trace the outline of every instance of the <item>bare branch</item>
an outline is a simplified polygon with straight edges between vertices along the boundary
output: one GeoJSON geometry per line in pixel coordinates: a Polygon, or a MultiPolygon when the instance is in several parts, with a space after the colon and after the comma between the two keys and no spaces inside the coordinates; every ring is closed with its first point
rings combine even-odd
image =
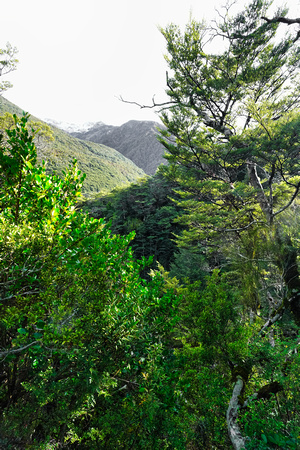
{"type": "Polygon", "coordinates": [[[220,229],[220,231],[225,232],[239,232],[244,231],[252,226],[252,225],[257,224],[266,224],[264,223],[266,222],[262,221],[255,220],[246,225],[243,227],[228,229],[220,229]]]}
{"type": "Polygon", "coordinates": [[[171,105],[173,104],[177,104],[178,103],[174,101],[170,101],[161,103],[156,103],[154,99],[155,97],[154,95],[152,98],[152,105],[143,105],[139,103],[138,102],[125,100],[122,96],[119,96],[119,100],[120,100],[125,103],[135,105],[139,107],[141,109],[147,109],[162,108],[160,111],[167,108],[171,105]]]}
{"type": "Polygon", "coordinates": [[[281,312],[276,314],[276,315],[271,318],[269,318],[265,324],[264,324],[259,333],[259,335],[262,335],[266,329],[270,327],[272,325],[278,320],[282,317],[283,309],[281,312]]]}
{"type": "Polygon", "coordinates": [[[273,217],[274,217],[282,212],[290,206],[293,202],[297,196],[299,192],[300,186],[300,181],[296,187],[295,191],[290,200],[286,205],[274,213],[273,212],[273,217]]]}
{"type": "MultiPolygon", "coordinates": [[[[279,16],[281,17],[276,17],[272,19],[268,19],[267,17],[260,17],[264,20],[268,22],[266,23],[283,23],[289,25],[295,24],[299,24],[300,26],[300,18],[290,19],[285,17],[279,16]]],[[[296,35],[296,36],[293,41],[294,42],[296,42],[300,37],[300,30],[299,30],[296,35]]]]}
{"type": "Polygon", "coordinates": [[[273,215],[274,217],[273,212],[270,204],[266,196],[257,173],[256,166],[256,164],[251,161],[247,161],[247,167],[251,185],[256,189],[258,202],[259,202],[262,212],[264,213],[268,223],[272,223],[273,215]]]}
{"type": "Polygon", "coordinates": [[[19,296],[23,296],[22,297],[29,295],[37,294],[41,292],[39,289],[38,290],[34,290],[23,292],[21,291],[16,294],[11,295],[7,297],[1,298],[0,299],[2,301],[11,300],[9,299],[15,298],[19,296]]]}

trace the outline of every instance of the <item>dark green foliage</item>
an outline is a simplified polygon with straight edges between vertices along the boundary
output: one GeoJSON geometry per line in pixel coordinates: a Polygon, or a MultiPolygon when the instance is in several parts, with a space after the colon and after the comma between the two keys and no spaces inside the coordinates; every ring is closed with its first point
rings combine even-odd
{"type": "Polygon", "coordinates": [[[213,263],[211,260],[211,266],[209,263],[209,259],[207,256],[205,249],[199,249],[193,250],[186,248],[179,248],[175,254],[170,266],[170,277],[176,277],[183,282],[188,280],[193,283],[199,280],[203,282],[205,277],[210,270],[213,263]]]}
{"type": "Polygon", "coordinates": [[[153,257],[154,262],[160,262],[167,270],[174,259],[174,254],[176,247],[174,240],[176,234],[180,233],[182,227],[174,222],[179,215],[180,208],[171,200],[177,197],[173,192],[174,185],[167,182],[159,172],[155,176],[144,179],[126,188],[115,190],[108,195],[85,202],[83,206],[84,210],[94,217],[102,217],[109,221],[112,231],[125,236],[134,230],[135,234],[131,244],[135,255],[137,259],[153,257]]]}

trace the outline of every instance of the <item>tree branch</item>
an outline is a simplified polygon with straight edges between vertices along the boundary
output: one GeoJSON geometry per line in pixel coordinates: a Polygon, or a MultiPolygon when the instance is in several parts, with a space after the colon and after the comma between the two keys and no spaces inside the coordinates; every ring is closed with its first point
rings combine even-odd
{"type": "Polygon", "coordinates": [[[264,17],[260,17],[264,20],[268,22],[266,23],[283,23],[288,25],[295,24],[295,23],[300,24],[300,18],[292,19],[290,19],[285,17],[279,16],[281,17],[276,17],[272,19],[268,19],[267,17],[263,16],[264,17]]]}
{"type": "Polygon", "coordinates": [[[169,105],[176,104],[178,103],[174,101],[169,101],[161,103],[156,103],[154,99],[155,96],[152,97],[152,105],[143,105],[139,103],[138,102],[125,100],[122,96],[119,96],[119,100],[120,100],[125,103],[135,105],[139,107],[141,109],[146,109],[161,108],[161,110],[160,111],[169,107],[169,105]]]}
{"type": "Polygon", "coordinates": [[[293,202],[297,196],[299,192],[300,186],[300,181],[296,187],[295,191],[290,200],[286,205],[277,211],[273,214],[274,217],[282,212],[290,206],[293,202]]]}
{"type": "Polygon", "coordinates": [[[248,171],[250,180],[250,184],[256,189],[257,193],[258,201],[263,212],[269,224],[273,222],[272,221],[274,214],[272,213],[272,209],[268,200],[266,197],[265,193],[258,176],[255,163],[251,161],[248,161],[247,164],[248,171]]]}
{"type": "MultiPolygon", "coordinates": [[[[281,17],[276,17],[272,19],[268,19],[267,17],[260,17],[264,20],[268,22],[266,23],[283,23],[288,25],[295,24],[299,24],[300,26],[300,18],[291,19],[280,16],[281,17]]],[[[294,42],[296,42],[300,37],[300,30],[299,30],[296,35],[296,36],[293,41],[294,42]]]]}
{"type": "Polygon", "coordinates": [[[263,334],[264,331],[282,317],[282,313],[277,313],[277,314],[273,316],[274,317],[268,319],[266,323],[264,324],[259,333],[259,335],[263,334]]]}
{"type": "Polygon", "coordinates": [[[39,342],[37,341],[36,341],[31,342],[31,343],[19,348],[11,350],[8,350],[0,352],[0,358],[8,356],[10,354],[19,353],[33,345],[39,342]]]}
{"type": "Polygon", "coordinates": [[[253,220],[253,221],[243,227],[228,229],[219,229],[220,232],[239,232],[244,231],[252,226],[252,225],[261,223],[264,224],[266,223],[263,221],[253,220]]]}

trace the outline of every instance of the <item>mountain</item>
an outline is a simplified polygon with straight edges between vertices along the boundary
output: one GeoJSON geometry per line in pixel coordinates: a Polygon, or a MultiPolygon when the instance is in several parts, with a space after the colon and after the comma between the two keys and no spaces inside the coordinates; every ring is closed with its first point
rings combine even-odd
{"type": "Polygon", "coordinates": [[[161,126],[153,121],[142,121],[132,120],[120,126],[106,125],[100,122],[91,127],[89,130],[81,132],[73,132],[71,135],[84,140],[101,144],[106,145],[115,149],[133,162],[139,167],[143,169],[146,174],[153,175],[156,171],[159,165],[166,162],[163,157],[165,149],[162,144],[158,141],[156,137],[158,133],[157,128],[161,126]]]}
{"type": "MultiPolygon", "coordinates": [[[[37,143],[38,153],[39,159],[44,159],[47,163],[48,170],[54,170],[58,173],[61,173],[75,157],[77,159],[79,168],[87,175],[83,187],[83,193],[87,196],[104,190],[109,191],[118,186],[128,184],[135,181],[140,178],[145,176],[144,171],[138,167],[130,160],[116,150],[105,145],[84,141],[77,138],[53,126],[50,126],[53,134],[54,140],[49,142],[43,140],[42,144],[37,143]]],[[[21,116],[24,113],[22,109],[0,96],[0,116],[7,112],[21,116]]],[[[32,120],[39,120],[32,116],[32,120]]]]}
{"type": "Polygon", "coordinates": [[[85,132],[87,131],[97,124],[104,124],[101,122],[86,122],[82,124],[75,124],[73,123],[60,121],[48,118],[44,118],[46,119],[43,119],[46,123],[60,129],[69,133],[69,134],[77,132],[85,132]]]}

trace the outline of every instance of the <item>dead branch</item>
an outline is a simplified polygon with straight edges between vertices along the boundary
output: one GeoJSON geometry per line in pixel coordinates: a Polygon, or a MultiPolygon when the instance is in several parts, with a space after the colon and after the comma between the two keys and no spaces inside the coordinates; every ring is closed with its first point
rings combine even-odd
{"type": "Polygon", "coordinates": [[[276,322],[282,317],[283,309],[282,312],[276,314],[271,318],[269,318],[265,324],[264,324],[259,333],[259,335],[262,335],[267,328],[268,328],[276,322]]]}
{"type": "Polygon", "coordinates": [[[125,103],[135,105],[139,107],[141,109],[149,109],[160,108],[159,111],[159,112],[165,109],[168,109],[170,106],[171,105],[177,104],[177,102],[173,101],[169,101],[161,103],[156,103],[155,98],[155,96],[152,97],[152,105],[144,105],[134,101],[129,101],[122,98],[124,97],[120,96],[119,95],[119,100],[120,100],[125,103]]]}

